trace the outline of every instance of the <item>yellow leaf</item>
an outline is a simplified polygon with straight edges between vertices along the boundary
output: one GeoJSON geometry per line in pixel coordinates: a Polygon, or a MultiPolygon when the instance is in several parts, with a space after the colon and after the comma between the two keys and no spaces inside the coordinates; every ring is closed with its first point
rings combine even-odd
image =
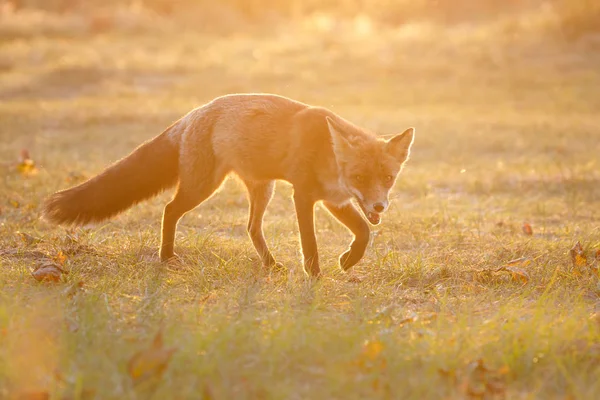
{"type": "Polygon", "coordinates": [[[503,271],[510,272],[513,280],[521,282],[525,284],[529,282],[529,276],[527,272],[521,268],[513,266],[504,266],[495,270],[495,272],[501,272],[503,271]]]}
{"type": "Polygon", "coordinates": [[[17,166],[17,171],[23,175],[34,175],[38,173],[37,167],[36,166],[33,160],[29,159],[25,159],[20,162],[17,166]]]}
{"type": "Polygon", "coordinates": [[[28,234],[23,232],[16,232],[16,233],[20,238],[23,243],[28,246],[31,245],[41,242],[41,239],[28,234]]]}
{"type": "Polygon", "coordinates": [[[127,368],[130,376],[135,384],[137,384],[151,378],[160,378],[166,369],[172,356],[176,350],[175,348],[165,348],[163,342],[162,333],[160,330],[154,339],[153,343],[146,349],[142,350],[137,353],[129,360],[127,368]]]}
{"type": "Polygon", "coordinates": [[[587,266],[587,258],[584,251],[583,247],[579,241],[570,249],[569,253],[572,261],[573,267],[578,268],[587,266]]]}
{"type": "Polygon", "coordinates": [[[67,256],[61,251],[58,252],[53,258],[54,261],[63,266],[67,259],[67,256]]]}
{"type": "Polygon", "coordinates": [[[529,282],[529,276],[526,271],[520,268],[516,267],[506,267],[506,270],[511,272],[513,280],[519,281],[525,284],[529,282]]]}

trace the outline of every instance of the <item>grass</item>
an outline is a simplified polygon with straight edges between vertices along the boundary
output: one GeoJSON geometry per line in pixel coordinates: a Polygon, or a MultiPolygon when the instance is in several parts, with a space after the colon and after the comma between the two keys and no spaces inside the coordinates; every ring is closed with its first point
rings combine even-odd
{"type": "Polygon", "coordinates": [[[152,398],[287,398],[494,398],[593,399],[600,390],[600,288],[594,252],[600,248],[600,176],[597,158],[599,60],[595,53],[536,37],[496,36],[488,25],[446,28],[419,24],[382,29],[317,19],[292,24],[271,34],[217,36],[193,31],[160,33],[109,31],[92,35],[21,35],[1,41],[0,106],[0,345],[0,398],[41,391],[55,398],[141,399],[152,398]],[[192,108],[226,92],[274,92],[330,108],[342,116],[386,135],[415,125],[417,133],[413,156],[395,189],[395,202],[374,232],[372,244],[364,260],[348,274],[338,271],[337,258],[350,242],[349,234],[321,209],[317,210],[317,232],[325,277],[315,284],[302,275],[290,187],[281,183],[266,216],[266,236],[274,254],[288,269],[287,273],[262,271],[245,231],[247,206],[243,189],[229,180],[220,193],[182,219],[176,247],[185,264],[177,270],[158,263],[159,219],[170,192],[138,206],[107,223],[68,232],[39,220],[39,205],[46,195],[98,172],[192,108]],[[134,386],[127,368],[133,355],[146,348],[161,329],[166,347],[177,348],[164,373],[134,386]],[[30,271],[49,257],[61,261],[68,272],[58,284],[39,284],[30,271]],[[526,283],[510,273],[494,270],[521,256],[532,261],[518,266],[529,276],[526,283]],[[588,266],[574,269],[568,251],[579,240],[588,254],[588,266]],[[17,167],[20,149],[27,149],[37,166],[37,174],[22,174],[17,167]],[[524,221],[532,225],[532,236],[522,233],[524,221]]]}

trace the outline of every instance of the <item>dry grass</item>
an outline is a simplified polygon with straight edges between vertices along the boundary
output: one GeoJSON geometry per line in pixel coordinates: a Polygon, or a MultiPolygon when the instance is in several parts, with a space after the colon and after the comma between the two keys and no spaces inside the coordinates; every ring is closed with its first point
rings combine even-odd
{"type": "Polygon", "coordinates": [[[0,398],[35,390],[52,392],[52,398],[144,399],[149,398],[344,398],[594,398],[600,390],[600,287],[593,253],[600,248],[600,183],[597,143],[600,110],[598,53],[547,41],[542,37],[494,36],[505,27],[491,24],[443,28],[423,22],[382,29],[360,19],[344,22],[320,16],[297,21],[268,34],[218,36],[191,31],[181,34],[170,31],[129,33],[118,31],[68,36],[23,35],[2,41],[0,87],[0,344],[0,398]],[[308,282],[302,274],[289,187],[281,184],[266,217],[266,235],[274,253],[290,270],[286,274],[261,271],[245,231],[246,201],[242,189],[230,180],[219,194],[185,217],[180,226],[177,245],[186,265],[175,271],[157,262],[159,218],[169,193],[136,207],[109,223],[68,232],[39,220],[39,204],[45,196],[83,176],[91,176],[190,109],[222,93],[251,91],[274,92],[325,106],[358,123],[387,135],[411,125],[418,129],[414,155],[395,191],[395,203],[373,235],[373,243],[364,261],[347,275],[339,271],[335,262],[350,240],[348,233],[320,209],[317,213],[317,229],[325,276],[319,283],[308,282]],[[163,327],[166,345],[178,348],[161,379],[134,386],[127,372],[128,361],[163,327]],[[66,255],[64,283],[38,284],[29,272],[46,258],[59,258],[66,255]],[[527,284],[495,269],[518,257],[529,258],[527,284]],[[579,273],[572,267],[568,251],[578,240],[588,252],[588,265],[579,273]],[[36,175],[23,175],[16,167],[21,148],[28,149],[39,170],[36,175]],[[532,225],[533,236],[525,235],[520,228],[525,221],[532,225]]]}

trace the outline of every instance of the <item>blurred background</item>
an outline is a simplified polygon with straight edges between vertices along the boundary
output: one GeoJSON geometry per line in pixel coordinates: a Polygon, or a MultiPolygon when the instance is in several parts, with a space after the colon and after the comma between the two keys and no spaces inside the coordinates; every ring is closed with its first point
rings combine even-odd
{"type": "Polygon", "coordinates": [[[596,158],[600,103],[600,2],[591,0],[223,0],[1,0],[0,5],[0,159],[14,160],[23,148],[50,170],[92,174],[160,131],[189,110],[223,94],[238,92],[273,92],[327,108],[380,134],[392,134],[414,125],[417,129],[415,152],[403,190],[421,195],[439,187],[479,192],[541,190],[564,195],[564,179],[595,180],[598,176],[596,158]]]}

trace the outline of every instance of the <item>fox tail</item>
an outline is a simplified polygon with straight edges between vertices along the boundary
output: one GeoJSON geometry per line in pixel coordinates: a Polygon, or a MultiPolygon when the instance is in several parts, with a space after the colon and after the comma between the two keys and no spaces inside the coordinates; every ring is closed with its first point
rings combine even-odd
{"type": "Polygon", "coordinates": [[[43,205],[42,215],[47,220],[56,224],[69,225],[83,225],[108,219],[122,212],[136,204],[176,185],[179,179],[179,144],[171,137],[170,132],[177,127],[177,122],[161,134],[137,147],[131,154],[111,165],[98,175],[74,187],[57,192],[46,199],[43,205]]]}

